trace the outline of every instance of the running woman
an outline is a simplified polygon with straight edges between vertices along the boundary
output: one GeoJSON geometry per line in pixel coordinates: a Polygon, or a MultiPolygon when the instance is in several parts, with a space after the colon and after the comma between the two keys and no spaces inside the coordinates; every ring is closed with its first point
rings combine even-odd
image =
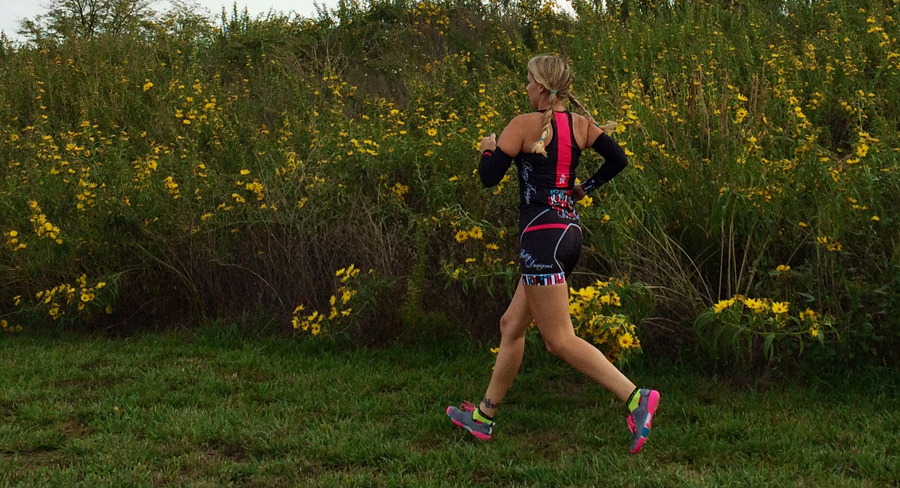
{"type": "MultiPolygon", "coordinates": [[[[569,91],[573,78],[569,65],[558,56],[540,55],[529,59],[526,89],[534,112],[516,116],[502,132],[498,142],[494,134],[481,141],[480,177],[485,187],[497,186],[514,160],[518,173],[520,196],[519,238],[521,278],[511,303],[500,321],[501,341],[494,370],[484,398],[478,406],[466,401],[459,408],[451,406],[445,411],[454,424],[465,429],[481,440],[491,440],[495,414],[519,370],[524,352],[526,330],[534,320],[548,350],[608,389],[623,401],[629,412],[627,423],[633,435],[629,452],[638,453],[647,439],[660,398],[659,391],[638,388],[594,346],[575,335],[569,312],[567,281],[580,255],[582,234],[574,203],[613,178],[628,165],[624,151],[593,119],[588,111],[569,91]],[[590,147],[605,159],[596,173],[582,184],[574,184],[580,153],[590,147]],[[566,111],[566,102],[571,102],[582,115],[566,111]]],[[[611,124],[603,128],[610,130],[616,126],[611,124]]]]}

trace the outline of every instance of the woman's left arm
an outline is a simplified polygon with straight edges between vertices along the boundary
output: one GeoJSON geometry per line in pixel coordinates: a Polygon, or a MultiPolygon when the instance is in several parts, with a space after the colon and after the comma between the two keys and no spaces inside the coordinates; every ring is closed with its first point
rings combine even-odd
{"type": "Polygon", "coordinates": [[[583,196],[608,182],[627,166],[627,157],[623,148],[597,126],[590,126],[588,132],[588,141],[591,141],[591,148],[595,150],[600,156],[604,158],[604,162],[595,174],[585,182],[581,184],[580,189],[576,189],[576,200],[583,198],[583,196]]]}

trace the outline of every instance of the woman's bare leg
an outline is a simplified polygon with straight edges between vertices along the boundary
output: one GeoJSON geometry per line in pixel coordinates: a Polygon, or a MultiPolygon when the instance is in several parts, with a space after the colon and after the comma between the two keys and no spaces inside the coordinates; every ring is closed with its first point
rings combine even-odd
{"type": "Polygon", "coordinates": [[[566,282],[554,285],[542,286],[524,286],[529,308],[544,340],[548,351],[564,360],[576,369],[590,377],[608,389],[623,401],[627,401],[635,389],[635,385],[608,360],[597,348],[575,335],[569,312],[568,289],[566,282]]]}
{"type": "Polygon", "coordinates": [[[493,416],[515,378],[522,362],[525,344],[525,333],[532,320],[532,315],[527,304],[524,283],[520,280],[512,301],[500,321],[501,341],[491,380],[480,406],[482,412],[491,417],[493,416]]]}

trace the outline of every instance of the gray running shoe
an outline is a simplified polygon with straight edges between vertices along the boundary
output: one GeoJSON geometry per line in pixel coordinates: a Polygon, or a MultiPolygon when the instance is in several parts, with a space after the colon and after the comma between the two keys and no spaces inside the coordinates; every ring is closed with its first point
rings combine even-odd
{"type": "Polygon", "coordinates": [[[628,417],[628,426],[633,435],[630,452],[633,454],[637,453],[641,450],[649,435],[652,421],[659,404],[660,398],[659,392],[655,390],[641,389],[639,403],[637,407],[628,417]]]}
{"type": "Polygon", "coordinates": [[[447,407],[446,413],[452,422],[456,425],[467,430],[478,439],[484,441],[490,441],[492,433],[492,428],[495,422],[491,422],[490,424],[478,421],[473,418],[473,414],[476,406],[467,401],[461,404],[459,408],[452,406],[447,407]]]}

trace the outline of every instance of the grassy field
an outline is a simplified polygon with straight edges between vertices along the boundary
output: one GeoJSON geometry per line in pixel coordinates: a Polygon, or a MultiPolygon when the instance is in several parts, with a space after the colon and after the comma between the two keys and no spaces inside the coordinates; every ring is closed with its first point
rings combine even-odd
{"type": "Polygon", "coordinates": [[[438,345],[397,346],[375,351],[341,352],[318,341],[243,337],[233,329],[221,328],[124,338],[7,336],[0,339],[0,486],[466,486],[485,484],[496,486],[893,486],[900,477],[898,376],[877,374],[783,380],[770,375],[750,381],[725,380],[642,356],[627,372],[635,381],[663,391],[661,410],[650,441],[640,455],[629,455],[623,407],[614,398],[541,349],[542,340],[530,335],[523,371],[506,400],[492,443],[482,443],[452,426],[443,413],[448,404],[481,396],[494,358],[488,350],[462,342],[438,345]]]}

